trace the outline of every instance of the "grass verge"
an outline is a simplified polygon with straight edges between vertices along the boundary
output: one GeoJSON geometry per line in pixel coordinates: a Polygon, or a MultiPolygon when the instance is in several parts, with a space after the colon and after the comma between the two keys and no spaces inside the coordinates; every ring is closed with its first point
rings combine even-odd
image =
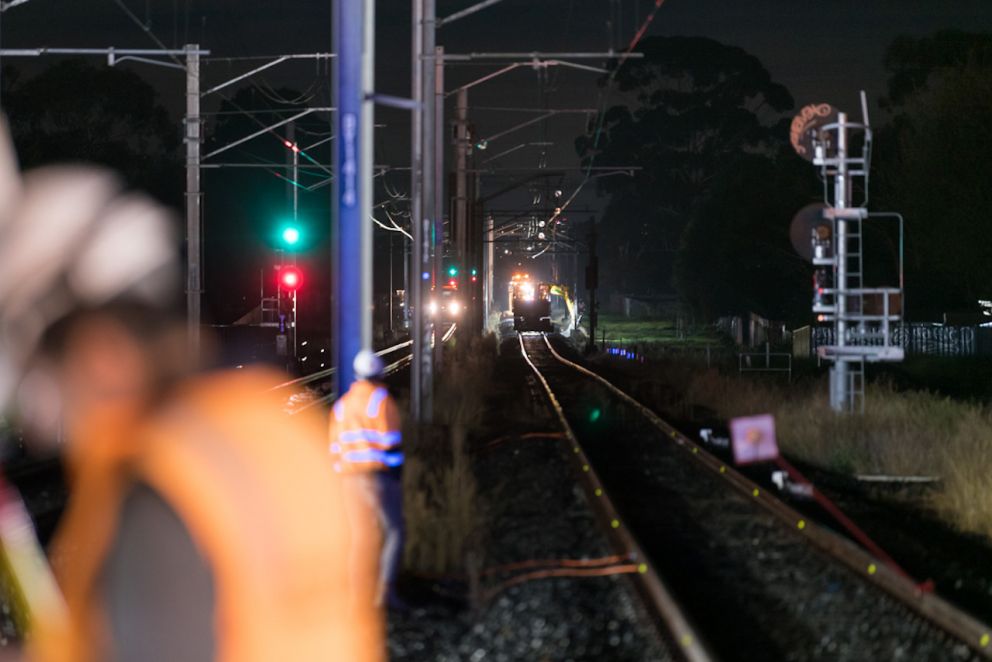
{"type": "MultiPolygon", "coordinates": [[[[697,345],[718,344],[720,339],[707,328],[692,328],[679,330],[673,320],[658,318],[628,318],[621,315],[600,314],[597,328],[597,342],[601,342],[604,334],[608,344],[627,346],[646,343],[659,344],[697,345]]],[[[582,322],[583,328],[588,335],[588,316],[582,322]]]]}
{"type": "Polygon", "coordinates": [[[646,393],[665,393],[657,405],[676,416],[685,417],[692,404],[707,407],[723,419],[768,412],[775,416],[779,446],[790,456],[828,469],[853,474],[926,475],[942,479],[928,497],[929,503],[941,516],[961,530],[982,534],[992,540],[992,409],[983,404],[958,401],[923,390],[900,391],[887,382],[869,384],[864,415],[839,416],[829,408],[826,378],[818,377],[791,384],[731,377],[690,363],[673,361],[652,366],[652,374],[668,388],[639,387],[646,393]]]}
{"type": "Polygon", "coordinates": [[[429,575],[467,574],[485,518],[466,446],[468,439],[482,423],[496,357],[495,340],[487,337],[460,344],[445,354],[443,372],[437,377],[434,395],[434,424],[422,427],[418,438],[411,434],[404,471],[404,492],[407,535],[404,564],[410,572],[429,575]]]}

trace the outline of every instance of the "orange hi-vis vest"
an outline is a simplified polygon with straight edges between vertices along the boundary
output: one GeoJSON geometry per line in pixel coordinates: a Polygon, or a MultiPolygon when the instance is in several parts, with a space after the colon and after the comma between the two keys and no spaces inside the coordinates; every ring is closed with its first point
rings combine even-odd
{"type": "Polygon", "coordinates": [[[365,380],[353,382],[346,394],[334,404],[330,418],[330,451],[333,458],[335,470],[341,473],[356,473],[385,470],[402,466],[404,459],[402,448],[401,417],[397,405],[384,386],[365,380]]]}
{"type": "Polygon", "coordinates": [[[374,607],[375,547],[368,549],[368,562],[356,570],[353,539],[378,544],[374,533],[349,529],[346,508],[349,485],[326,466],[324,418],[304,412],[291,417],[282,412],[282,397],[267,390],[280,382],[278,376],[258,368],[203,377],[191,381],[148,416],[131,416],[105,417],[72,437],[74,490],[54,547],[55,568],[69,608],[69,624],[40,624],[34,632],[33,659],[58,662],[85,662],[115,658],[102,602],[101,575],[117,531],[121,509],[132,486],[143,483],[156,492],[178,516],[210,569],[214,585],[214,659],[224,662],[329,661],[382,662],[385,650],[382,617],[374,607]]]}

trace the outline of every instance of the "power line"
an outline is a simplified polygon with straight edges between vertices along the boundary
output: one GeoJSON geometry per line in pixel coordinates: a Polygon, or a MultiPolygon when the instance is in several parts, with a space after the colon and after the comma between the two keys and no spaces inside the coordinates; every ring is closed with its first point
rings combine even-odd
{"type": "Polygon", "coordinates": [[[549,220],[549,223],[565,211],[591,178],[592,168],[595,161],[605,119],[605,108],[618,73],[644,35],[660,9],[664,4],[666,0],[655,0],[655,5],[642,24],[621,56],[616,66],[611,73],[601,97],[602,102],[598,116],[589,163],[585,177],[579,185],[549,220]]]}

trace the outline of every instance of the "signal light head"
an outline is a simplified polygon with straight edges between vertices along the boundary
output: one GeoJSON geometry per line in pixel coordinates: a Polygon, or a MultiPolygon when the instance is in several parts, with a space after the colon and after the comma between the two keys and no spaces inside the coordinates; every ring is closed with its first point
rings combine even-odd
{"type": "Polygon", "coordinates": [[[450,266],[448,270],[448,275],[452,277],[457,276],[458,272],[458,268],[454,266],[450,266]]]}
{"type": "Polygon", "coordinates": [[[281,232],[280,236],[283,243],[288,246],[295,246],[299,241],[301,237],[301,234],[298,228],[294,226],[287,226],[281,232]]]}
{"type": "Polygon", "coordinates": [[[302,284],[303,280],[302,272],[296,267],[291,265],[280,268],[277,278],[279,286],[283,289],[292,292],[296,291],[302,284]]]}

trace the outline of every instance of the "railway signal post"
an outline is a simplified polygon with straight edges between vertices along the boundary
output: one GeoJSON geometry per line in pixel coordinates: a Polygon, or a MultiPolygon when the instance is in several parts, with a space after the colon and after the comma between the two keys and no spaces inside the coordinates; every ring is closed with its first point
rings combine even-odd
{"type": "MultiPolygon", "coordinates": [[[[792,122],[791,141],[796,152],[820,168],[823,180],[832,184],[832,199],[827,199],[819,219],[805,225],[800,213],[794,222],[806,233],[806,246],[797,246],[814,264],[814,286],[813,309],[818,322],[833,322],[833,343],[816,348],[820,357],[833,362],[830,373],[830,404],[836,412],[864,412],[865,363],[903,360],[904,350],[894,342],[894,327],[901,319],[902,278],[899,287],[864,287],[864,221],[873,215],[866,210],[872,137],[865,96],[862,92],[863,123],[851,122],[846,113],[837,111],[827,103],[806,106],[792,122]],[[853,205],[856,184],[864,198],[860,204],[853,205]]],[[[902,273],[901,254],[898,273],[902,273]]]]}

